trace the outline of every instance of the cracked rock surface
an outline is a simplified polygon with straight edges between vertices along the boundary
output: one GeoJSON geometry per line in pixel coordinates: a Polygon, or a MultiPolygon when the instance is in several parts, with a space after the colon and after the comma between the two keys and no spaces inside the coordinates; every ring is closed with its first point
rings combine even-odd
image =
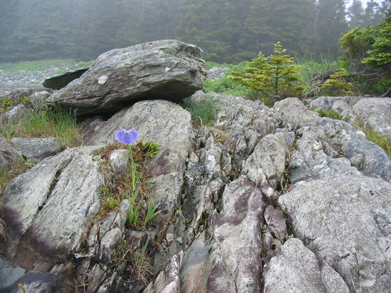
{"type": "MultiPolygon", "coordinates": [[[[3,289],[12,292],[23,279],[28,289],[35,285],[63,292],[73,287],[68,286],[80,276],[88,277],[88,286],[78,288],[91,292],[335,292],[389,292],[391,281],[391,182],[390,157],[380,148],[367,141],[364,134],[347,122],[322,117],[310,110],[298,99],[290,98],[278,102],[271,109],[258,102],[236,97],[197,92],[184,103],[200,103],[204,99],[212,99],[216,102],[215,125],[196,127],[192,124],[190,113],[178,104],[161,100],[142,101],[121,110],[106,121],[97,118],[85,123],[84,138],[87,146],[66,150],[41,162],[9,183],[2,197],[2,212],[9,228],[9,238],[4,248],[7,271],[16,271],[21,275],[18,281],[3,289]],[[162,214],[152,221],[156,231],[127,231],[125,226],[131,203],[127,200],[122,201],[119,211],[109,213],[97,221],[92,221],[99,209],[100,188],[104,175],[95,151],[107,142],[112,142],[119,127],[137,129],[140,139],[157,143],[161,148],[151,162],[151,195],[162,214]],[[147,252],[155,239],[160,239],[160,246],[151,257],[152,273],[142,287],[123,282],[124,268],[111,265],[124,240],[130,240],[134,246],[147,252]],[[66,260],[58,261],[58,255],[64,256],[66,260]]],[[[121,174],[129,167],[120,160],[128,160],[129,154],[124,150],[111,152],[110,159],[114,172],[121,174]]],[[[323,99],[329,108],[331,100],[323,99]]]]}

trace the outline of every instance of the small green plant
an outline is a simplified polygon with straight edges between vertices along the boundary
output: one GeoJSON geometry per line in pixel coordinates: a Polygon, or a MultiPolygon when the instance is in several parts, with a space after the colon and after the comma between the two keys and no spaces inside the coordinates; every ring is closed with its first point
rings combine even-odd
{"type": "Polygon", "coordinates": [[[152,200],[150,200],[148,207],[147,213],[143,224],[143,228],[144,230],[149,221],[155,217],[160,211],[155,212],[159,205],[158,204],[154,207],[152,207],[152,200]]]}
{"type": "Polygon", "coordinates": [[[136,200],[138,196],[138,192],[133,190],[130,202],[130,206],[129,215],[128,219],[129,225],[134,225],[136,228],[138,223],[139,217],[139,211],[141,204],[142,203],[137,203],[136,200]]]}
{"type": "Polygon", "coordinates": [[[146,142],[144,145],[146,153],[146,156],[151,158],[156,155],[156,154],[160,148],[160,146],[159,145],[155,143],[150,141],[151,142],[146,142]]]}
{"type": "Polygon", "coordinates": [[[6,111],[7,109],[16,105],[20,103],[22,103],[26,105],[30,105],[31,104],[31,100],[28,98],[24,96],[14,100],[7,98],[2,98],[1,100],[1,104],[2,112],[6,111]]]}
{"type": "Polygon", "coordinates": [[[291,64],[295,62],[288,55],[284,55],[285,51],[279,41],[275,46],[273,56],[265,57],[261,51],[256,59],[250,62],[243,73],[235,71],[231,72],[229,76],[231,80],[245,86],[261,95],[261,99],[272,96],[274,100],[283,98],[288,92],[295,91],[299,92],[303,90],[303,86],[296,87],[295,84],[301,80],[299,73],[301,67],[291,64]]]}
{"type": "Polygon", "coordinates": [[[331,79],[327,80],[323,85],[319,87],[320,93],[324,95],[337,96],[342,94],[347,95],[351,95],[353,94],[352,90],[353,86],[353,84],[347,81],[346,80],[347,75],[348,75],[346,70],[344,68],[340,68],[339,72],[333,75],[330,75],[331,79]]]}
{"type": "MultiPolygon", "coordinates": [[[[128,199],[130,202],[130,208],[128,218],[128,224],[135,229],[145,229],[150,220],[159,213],[156,210],[158,206],[145,208],[143,202],[147,201],[150,184],[148,180],[149,176],[146,171],[146,164],[159,150],[159,145],[153,142],[144,143],[140,142],[135,145],[129,145],[138,138],[137,132],[133,129],[128,131],[121,129],[116,135],[118,142],[107,146],[97,152],[97,156],[103,158],[106,163],[106,169],[108,168],[108,159],[111,152],[116,149],[125,148],[129,150],[130,154],[130,166],[124,176],[120,178],[117,177],[106,184],[101,188],[102,194],[102,213],[105,214],[118,208],[123,199],[128,199]]],[[[102,172],[108,174],[108,170],[102,172]]]]}
{"type": "Polygon", "coordinates": [[[344,117],[342,116],[334,110],[332,109],[328,109],[330,110],[325,111],[321,109],[317,109],[319,110],[314,110],[322,117],[329,117],[327,118],[342,120],[346,122],[350,119],[346,118],[348,117],[344,117]]]}

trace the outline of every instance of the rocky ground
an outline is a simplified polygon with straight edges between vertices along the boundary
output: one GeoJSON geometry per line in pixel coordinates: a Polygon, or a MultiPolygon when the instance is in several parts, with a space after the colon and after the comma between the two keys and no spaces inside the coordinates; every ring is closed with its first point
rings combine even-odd
{"type": "Polygon", "coordinates": [[[53,76],[59,74],[66,72],[75,70],[81,67],[79,62],[74,62],[70,63],[57,65],[53,65],[43,70],[37,71],[28,71],[22,70],[13,72],[2,70],[0,65],[0,87],[21,83],[42,84],[44,80],[53,76]]]}
{"type": "MultiPolygon", "coordinates": [[[[361,98],[321,98],[306,105],[296,98],[285,99],[268,108],[259,101],[246,100],[240,97],[197,93],[179,103],[158,99],[143,100],[124,107],[106,120],[98,117],[85,121],[83,130],[85,146],[67,149],[47,158],[9,183],[1,197],[3,217],[9,228],[7,240],[2,248],[2,292],[13,292],[21,283],[27,292],[68,292],[76,290],[88,292],[368,292],[391,292],[391,158],[377,145],[366,140],[364,133],[345,121],[321,117],[309,108],[332,108],[352,119],[359,117],[386,131],[391,128],[386,119],[374,119],[378,117],[391,117],[388,108],[389,99],[361,98]],[[150,162],[150,196],[161,212],[153,222],[153,230],[136,232],[125,225],[130,206],[129,200],[123,200],[119,208],[96,221],[92,220],[99,212],[102,185],[122,172],[119,166],[128,160],[129,152],[110,153],[110,172],[105,173],[99,149],[106,143],[114,142],[119,127],[137,129],[140,141],[153,141],[160,145],[160,150],[150,162]],[[132,243],[132,250],[150,251],[151,273],[144,283],[128,279],[127,273],[133,269],[119,253],[123,243],[132,243]],[[216,111],[213,125],[195,125],[185,107],[213,100],[216,111]]],[[[191,76],[198,59],[187,62],[187,53],[179,63],[190,69],[189,74],[183,74],[184,68],[179,69],[181,78],[191,76]]],[[[176,67],[170,56],[161,67],[154,65],[155,70],[162,74],[176,67]]],[[[102,75],[98,74],[85,76],[81,83],[99,81],[102,75]]],[[[180,48],[175,57],[193,49],[174,42],[173,48],[180,48]]],[[[0,146],[7,147],[7,152],[20,152],[11,144],[2,139],[0,146]]],[[[88,111],[101,110],[100,103],[91,105],[88,111]]],[[[66,95],[64,90],[53,97],[66,95]]],[[[203,75],[202,67],[197,74],[203,75]]]]}

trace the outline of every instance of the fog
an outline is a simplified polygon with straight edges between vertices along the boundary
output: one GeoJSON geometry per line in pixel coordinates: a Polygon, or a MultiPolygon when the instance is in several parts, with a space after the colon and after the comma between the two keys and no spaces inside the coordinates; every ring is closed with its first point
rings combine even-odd
{"type": "Polygon", "coordinates": [[[370,9],[364,9],[367,1],[362,1],[363,9],[351,10],[344,0],[203,0],[197,1],[185,0],[18,0],[6,1],[2,0],[0,4],[0,62],[14,62],[18,61],[68,58],[85,61],[94,59],[100,54],[111,49],[155,40],[172,38],[199,45],[204,51],[204,58],[208,61],[236,63],[254,58],[260,50],[266,55],[271,53],[274,44],[280,41],[290,54],[296,56],[310,56],[314,58],[335,58],[340,54],[339,41],[341,34],[360,24],[365,27],[375,25],[383,20],[390,1],[375,1],[370,9]]]}

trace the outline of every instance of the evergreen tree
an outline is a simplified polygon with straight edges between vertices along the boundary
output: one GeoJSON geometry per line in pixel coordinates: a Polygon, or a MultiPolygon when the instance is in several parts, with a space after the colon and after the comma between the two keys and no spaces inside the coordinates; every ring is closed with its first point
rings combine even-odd
{"type": "Polygon", "coordinates": [[[372,46],[372,49],[368,51],[371,56],[364,59],[363,62],[364,64],[368,64],[374,67],[388,66],[390,69],[391,61],[391,17],[387,17],[384,22],[377,26],[377,37],[374,38],[374,42],[372,46]]]}
{"type": "Polygon", "coordinates": [[[245,70],[245,73],[236,72],[236,71],[231,72],[229,78],[233,81],[249,88],[254,91],[259,92],[266,97],[272,95],[281,97],[280,96],[287,87],[292,87],[296,81],[300,80],[298,73],[301,69],[301,67],[293,65],[294,61],[289,56],[284,54],[287,50],[283,49],[279,41],[275,46],[274,50],[274,54],[266,58],[262,52],[260,52],[257,58],[253,59],[253,61],[249,63],[245,70]]]}

